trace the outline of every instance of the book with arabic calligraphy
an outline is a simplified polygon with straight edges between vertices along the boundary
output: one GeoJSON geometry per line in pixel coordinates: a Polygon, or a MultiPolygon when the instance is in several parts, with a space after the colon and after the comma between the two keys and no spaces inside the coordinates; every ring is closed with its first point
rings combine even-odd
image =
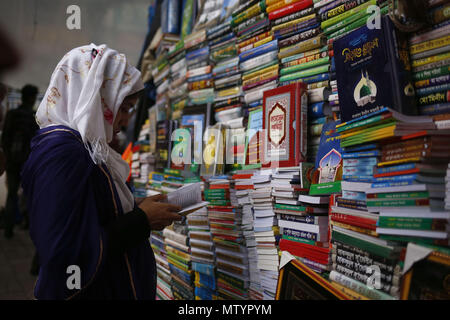
{"type": "Polygon", "coordinates": [[[297,83],[288,85],[265,91],[263,97],[263,137],[263,152],[262,163],[263,167],[288,167],[297,166],[301,162],[306,161],[307,111],[307,86],[303,83],[297,83]]]}

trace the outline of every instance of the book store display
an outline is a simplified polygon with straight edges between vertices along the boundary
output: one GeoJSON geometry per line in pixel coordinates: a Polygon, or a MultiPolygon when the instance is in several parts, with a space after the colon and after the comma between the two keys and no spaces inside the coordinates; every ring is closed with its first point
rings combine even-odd
{"type": "Polygon", "coordinates": [[[181,205],[184,219],[161,231],[152,231],[150,241],[157,263],[157,299],[208,300],[336,299],[379,300],[450,298],[443,282],[450,269],[450,144],[450,78],[450,1],[427,0],[426,24],[412,31],[403,29],[398,23],[408,19],[399,12],[399,1],[379,0],[244,0],[189,1],[163,0],[161,24],[149,47],[156,59],[143,73],[154,85],[156,95],[138,139],[123,155],[130,163],[135,196],[141,199],[159,193],[168,194],[168,201],[181,205]],[[424,276],[431,274],[435,273],[434,281],[424,282],[424,276]]]}

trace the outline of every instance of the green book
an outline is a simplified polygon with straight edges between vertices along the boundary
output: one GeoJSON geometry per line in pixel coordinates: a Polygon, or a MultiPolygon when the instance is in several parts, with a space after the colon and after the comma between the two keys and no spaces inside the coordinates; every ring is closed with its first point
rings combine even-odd
{"type": "Polygon", "coordinates": [[[350,24],[355,21],[365,17],[369,14],[364,10],[362,10],[356,14],[349,17],[335,24],[324,29],[323,32],[327,35],[331,34],[350,24]]]}
{"type": "Polygon", "coordinates": [[[332,239],[343,243],[352,246],[356,247],[378,256],[386,258],[391,259],[395,257],[395,252],[390,248],[383,246],[370,242],[357,238],[352,237],[346,234],[341,233],[334,230],[332,232],[332,239]]]}
{"type": "Polygon", "coordinates": [[[284,75],[303,70],[319,66],[326,64],[329,64],[330,60],[329,57],[323,57],[325,58],[320,58],[312,61],[296,65],[290,67],[284,68],[280,70],[280,75],[284,75]]]}
{"type": "Polygon", "coordinates": [[[216,206],[226,206],[230,204],[230,201],[226,200],[211,200],[209,204],[209,205],[216,206]]]}
{"type": "MultiPolygon", "coordinates": [[[[398,199],[390,200],[392,199],[388,199],[386,200],[367,200],[366,203],[367,207],[402,207],[417,206],[421,206],[418,203],[417,199],[408,199],[406,200],[402,199],[398,199]]],[[[426,199],[418,199],[421,200],[428,200],[426,199]]]]}
{"type": "Polygon", "coordinates": [[[434,230],[433,226],[434,226],[437,220],[436,219],[422,218],[395,217],[387,217],[381,216],[383,217],[379,217],[378,224],[379,227],[384,228],[406,229],[419,230],[434,230]]]}
{"type": "Polygon", "coordinates": [[[419,72],[413,73],[413,79],[416,81],[426,80],[432,78],[438,77],[450,74],[450,64],[446,66],[438,67],[430,70],[426,70],[419,72]]]}
{"type": "Polygon", "coordinates": [[[410,192],[390,193],[383,193],[373,194],[377,197],[375,198],[371,198],[367,200],[382,199],[397,199],[418,198],[426,198],[430,197],[428,191],[424,191],[422,192],[410,192]]]}
{"type": "MultiPolygon", "coordinates": [[[[343,36],[365,25],[366,25],[367,21],[371,18],[370,14],[359,19],[344,27],[333,33],[328,35],[328,39],[333,39],[338,37],[343,36]]],[[[381,15],[384,15],[388,13],[388,7],[384,7],[386,8],[381,9],[381,15]]]]}
{"type": "Polygon", "coordinates": [[[376,0],[372,0],[368,2],[357,7],[347,11],[337,16],[322,22],[321,25],[322,30],[343,20],[363,10],[366,11],[366,10],[369,6],[376,5],[376,0]]]}
{"type": "Polygon", "coordinates": [[[268,63],[267,63],[249,71],[243,73],[242,76],[246,76],[251,74],[256,73],[256,72],[269,67],[274,66],[272,65],[277,65],[278,63],[277,61],[273,61],[268,63]]]}
{"type": "Polygon", "coordinates": [[[291,236],[285,235],[283,235],[282,238],[283,239],[297,242],[316,246],[316,242],[312,240],[303,239],[291,236]]]}
{"type": "Polygon", "coordinates": [[[306,211],[306,207],[293,205],[281,204],[276,204],[275,203],[274,208],[282,210],[290,210],[294,211],[305,212],[306,211]]]}
{"type": "Polygon", "coordinates": [[[325,183],[319,184],[311,184],[310,188],[309,195],[329,195],[333,193],[340,193],[341,191],[341,181],[336,181],[334,182],[325,183]]]}
{"type": "Polygon", "coordinates": [[[385,129],[390,127],[394,127],[395,126],[395,122],[389,122],[384,124],[368,128],[357,134],[349,137],[343,138],[341,140],[341,147],[347,147],[352,145],[361,144],[366,143],[364,142],[372,141],[377,139],[377,135],[382,133],[386,131],[385,129]]]}
{"type": "MultiPolygon", "coordinates": [[[[301,59],[309,55],[313,55],[309,53],[316,51],[314,50],[310,50],[312,51],[309,51],[297,54],[281,59],[281,63],[283,64],[299,59],[301,59]]],[[[328,52],[329,50],[328,46],[325,46],[320,49],[316,49],[318,54],[319,53],[328,52]]]]}
{"type": "Polygon", "coordinates": [[[324,73],[327,73],[329,70],[329,64],[309,69],[297,72],[287,75],[280,77],[279,82],[290,81],[295,80],[301,78],[312,76],[324,73]]]}
{"type": "Polygon", "coordinates": [[[178,263],[185,265],[187,269],[190,261],[185,259],[178,255],[170,251],[168,251],[167,254],[167,256],[172,258],[174,260],[180,262],[178,263]]]}

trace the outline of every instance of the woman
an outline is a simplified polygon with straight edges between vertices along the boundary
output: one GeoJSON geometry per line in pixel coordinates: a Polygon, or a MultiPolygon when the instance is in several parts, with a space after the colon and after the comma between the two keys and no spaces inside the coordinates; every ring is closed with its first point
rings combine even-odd
{"type": "Polygon", "coordinates": [[[40,269],[34,292],[37,299],[154,299],[156,290],[156,267],[153,253],[148,241],[150,230],[159,230],[182,218],[176,213],[180,208],[160,201],[163,197],[147,198],[138,206],[125,182],[129,173],[129,166],[108,144],[121,127],[127,125],[130,112],[136,102],[143,87],[139,71],[127,63],[125,56],[103,45],[91,45],[73,49],[62,58],[52,75],[49,86],[36,114],[36,120],[41,128],[32,141],[32,151],[22,171],[24,193],[27,197],[30,216],[30,235],[36,247],[40,265],[40,269]],[[78,269],[80,273],[80,287],[74,277],[78,269]]]}

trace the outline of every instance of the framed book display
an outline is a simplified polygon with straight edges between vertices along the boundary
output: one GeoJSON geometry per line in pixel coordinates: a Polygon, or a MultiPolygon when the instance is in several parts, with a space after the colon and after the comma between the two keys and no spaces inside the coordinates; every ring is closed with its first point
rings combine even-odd
{"type": "Polygon", "coordinates": [[[307,86],[303,83],[296,83],[265,91],[263,95],[263,129],[265,129],[263,143],[263,156],[262,163],[263,167],[289,167],[296,166],[301,162],[305,161],[306,157],[307,115],[307,86]]]}
{"type": "Polygon", "coordinates": [[[297,260],[292,260],[280,270],[276,296],[276,300],[349,300],[350,298],[342,292],[333,287],[328,281],[313,271],[301,262],[297,260]]]}

